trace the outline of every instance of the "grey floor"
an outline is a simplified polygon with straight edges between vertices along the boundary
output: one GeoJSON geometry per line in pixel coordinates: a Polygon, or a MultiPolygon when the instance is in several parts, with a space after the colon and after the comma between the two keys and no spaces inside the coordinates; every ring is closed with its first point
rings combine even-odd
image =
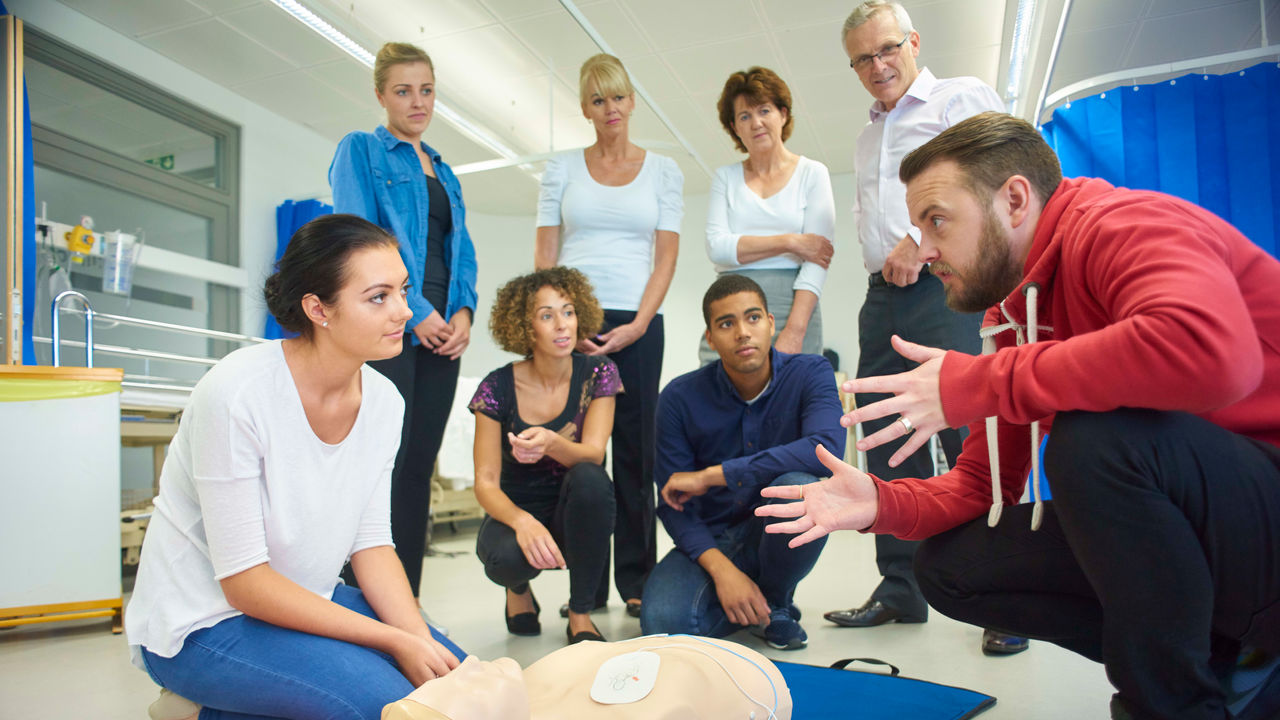
{"type": "MultiPolygon", "coordinates": [[[[823,665],[845,657],[876,657],[899,666],[906,676],[975,689],[998,697],[997,705],[982,715],[983,720],[1080,720],[1106,717],[1110,689],[1101,666],[1046,643],[1033,642],[1029,651],[1013,657],[987,658],[979,650],[981,630],[934,614],[926,624],[840,629],[820,619],[823,611],[860,604],[877,583],[872,538],[843,532],[830,541],[813,573],[799,587],[796,600],[803,612],[809,647],[795,652],[774,651],[744,631],[731,638],[777,659],[823,665]]],[[[31,720],[83,718],[143,720],[157,690],[146,675],[130,666],[124,636],[113,636],[106,622],[87,621],[32,626],[0,632],[0,720],[31,720]]],[[[446,626],[452,638],[468,651],[484,659],[507,655],[526,665],[564,644],[563,622],[554,610],[567,598],[567,573],[546,573],[532,583],[542,605],[543,635],[533,638],[509,637],[501,620],[503,592],[486,579],[474,555],[474,526],[452,534],[445,528],[437,533],[435,548],[446,554],[426,558],[422,600],[435,621],[446,626]]],[[[638,636],[638,621],[628,617],[615,596],[607,609],[596,613],[595,622],[610,640],[638,636]]],[[[856,698],[850,698],[850,717],[869,717],[858,713],[856,698]]],[[[660,542],[660,553],[671,546],[660,542]]]]}

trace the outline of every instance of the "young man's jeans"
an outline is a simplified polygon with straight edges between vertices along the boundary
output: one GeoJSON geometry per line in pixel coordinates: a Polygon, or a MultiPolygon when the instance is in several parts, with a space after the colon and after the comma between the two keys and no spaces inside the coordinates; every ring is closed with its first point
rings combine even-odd
{"type": "MultiPolygon", "coordinates": [[[[203,706],[199,720],[255,720],[261,718],[296,718],[346,720],[379,720],[383,706],[407,696],[415,687],[402,674],[391,657],[379,651],[327,637],[291,630],[240,615],[191,633],[176,656],[166,659],[143,649],[143,659],[154,682],[203,706]]],[[[339,584],[331,600],[342,606],[375,619],[376,615],[359,590],[339,584]]],[[[432,627],[432,636],[462,660],[466,654],[432,627]]]]}
{"type": "MultiPolygon", "coordinates": [[[[641,618],[641,629],[644,634],[664,633],[724,637],[743,627],[729,621],[719,602],[714,583],[708,573],[679,549],[673,549],[658,563],[646,583],[641,618]]],[[[825,544],[826,538],[792,549],[786,546],[794,535],[765,533],[766,518],[752,517],[729,528],[717,538],[717,548],[758,585],[771,609],[789,608],[797,584],[812,570],[825,544]]],[[[817,478],[806,473],[792,472],[778,477],[771,485],[800,485],[816,482],[817,478]]],[[[772,500],[768,502],[791,502],[772,500]]]]}

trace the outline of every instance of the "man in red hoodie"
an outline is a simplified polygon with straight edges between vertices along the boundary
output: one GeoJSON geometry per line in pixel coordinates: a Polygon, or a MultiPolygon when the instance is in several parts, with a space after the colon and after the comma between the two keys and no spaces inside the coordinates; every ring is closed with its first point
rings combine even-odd
{"type": "Polygon", "coordinates": [[[946,286],[948,305],[961,312],[986,308],[983,355],[975,356],[894,341],[899,352],[922,365],[904,374],[846,382],[845,392],[889,392],[894,396],[844,416],[842,425],[896,415],[897,421],[859,443],[862,450],[911,434],[889,463],[896,464],[944,427],[971,427],[956,468],[937,478],[884,483],[818,450],[833,477],[817,484],[763,491],[769,497],[803,498],[803,503],[763,505],[756,514],[798,519],[769,526],[769,532],[801,533],[791,544],[802,544],[841,528],[926,540],[916,558],[916,572],[929,604],[957,620],[1050,641],[1103,663],[1118,692],[1111,704],[1113,717],[1263,720],[1280,714],[1279,661],[1264,659],[1280,650],[1280,300],[1280,264],[1227,223],[1202,208],[1164,194],[1116,188],[1097,178],[1062,179],[1057,158],[1031,125],[1006,114],[985,113],[955,125],[907,156],[900,167],[911,218],[922,234],[919,257],[946,286]],[[1044,468],[1055,497],[1047,503],[1012,505],[1021,497],[1040,432],[1050,432],[1044,468]],[[1237,670],[1241,648],[1261,650],[1262,672],[1237,670]]]}

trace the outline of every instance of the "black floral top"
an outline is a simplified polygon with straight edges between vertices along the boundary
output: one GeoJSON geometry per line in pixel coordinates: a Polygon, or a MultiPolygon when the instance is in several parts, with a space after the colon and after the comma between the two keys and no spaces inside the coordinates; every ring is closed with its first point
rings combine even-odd
{"type": "MultiPolygon", "coordinates": [[[[468,407],[473,413],[479,412],[497,421],[502,429],[502,461],[500,487],[516,505],[556,498],[567,468],[550,457],[544,457],[536,463],[528,464],[518,462],[513,456],[507,433],[519,434],[533,425],[520,418],[516,395],[513,364],[509,363],[486,376],[479,386],[468,407]]],[[[559,416],[541,426],[575,442],[581,442],[583,425],[588,407],[594,398],[612,396],[624,391],[616,365],[606,357],[574,354],[568,402],[559,416]]]]}

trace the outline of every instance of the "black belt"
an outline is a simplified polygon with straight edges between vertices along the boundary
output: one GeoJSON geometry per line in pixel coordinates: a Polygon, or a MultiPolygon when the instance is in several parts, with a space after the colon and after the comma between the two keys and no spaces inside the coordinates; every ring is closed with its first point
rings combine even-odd
{"type": "MultiPolygon", "coordinates": [[[[870,273],[869,280],[869,287],[874,288],[892,286],[884,277],[882,272],[870,273]]],[[[930,274],[929,265],[925,264],[920,271],[920,278],[930,274]]]]}

